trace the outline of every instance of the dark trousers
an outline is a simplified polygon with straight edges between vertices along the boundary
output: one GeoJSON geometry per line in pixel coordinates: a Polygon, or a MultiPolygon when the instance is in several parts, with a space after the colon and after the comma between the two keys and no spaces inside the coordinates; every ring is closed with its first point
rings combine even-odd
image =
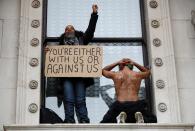
{"type": "Polygon", "coordinates": [[[135,123],[136,121],[135,116],[134,114],[139,111],[140,112],[143,114],[145,124],[146,123],[156,123],[157,121],[156,117],[147,111],[147,105],[145,101],[143,100],[141,101],[134,101],[136,102],[132,101],[122,102],[117,101],[113,103],[108,111],[104,116],[102,121],[99,123],[117,123],[116,117],[122,112],[125,112],[127,115],[126,123],[135,123]]]}
{"type": "Polygon", "coordinates": [[[68,79],[64,79],[63,83],[64,91],[64,99],[65,107],[64,105],[65,111],[65,122],[70,123],[75,123],[74,115],[74,111],[76,111],[77,118],[79,123],[89,123],[88,113],[86,105],[86,88],[82,79],[70,78],[66,78],[68,79]]]}

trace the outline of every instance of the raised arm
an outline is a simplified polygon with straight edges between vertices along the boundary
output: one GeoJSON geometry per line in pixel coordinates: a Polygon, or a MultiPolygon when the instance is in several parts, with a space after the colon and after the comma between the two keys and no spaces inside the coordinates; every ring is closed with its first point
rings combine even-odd
{"type": "Polygon", "coordinates": [[[102,71],[103,76],[105,76],[107,78],[113,78],[115,74],[116,73],[112,71],[110,71],[120,63],[118,62],[111,64],[103,68],[102,71]]]}
{"type": "Polygon", "coordinates": [[[144,79],[148,77],[149,77],[150,73],[150,70],[143,66],[133,61],[132,62],[134,66],[135,66],[140,70],[139,75],[140,77],[144,79]]]}
{"type": "Polygon", "coordinates": [[[88,27],[84,34],[84,44],[87,44],[93,39],[95,30],[98,17],[97,12],[98,14],[98,6],[97,5],[93,5],[92,8],[93,12],[92,12],[88,27]]]}

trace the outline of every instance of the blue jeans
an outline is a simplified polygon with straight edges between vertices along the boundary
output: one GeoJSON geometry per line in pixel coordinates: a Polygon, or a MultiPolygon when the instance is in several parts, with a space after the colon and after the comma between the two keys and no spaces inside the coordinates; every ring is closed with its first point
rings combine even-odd
{"type": "Polygon", "coordinates": [[[83,78],[65,78],[63,82],[64,90],[64,100],[65,106],[64,104],[65,112],[65,122],[70,123],[75,123],[74,114],[74,109],[76,112],[77,118],[79,123],[89,123],[88,113],[86,105],[86,88],[82,79],[83,78]]]}

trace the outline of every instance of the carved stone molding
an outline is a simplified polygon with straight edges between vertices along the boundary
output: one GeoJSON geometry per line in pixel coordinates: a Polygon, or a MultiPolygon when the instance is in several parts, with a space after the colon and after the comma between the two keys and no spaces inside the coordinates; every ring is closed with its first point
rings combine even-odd
{"type": "Polygon", "coordinates": [[[34,28],[38,28],[40,25],[40,24],[39,20],[34,20],[31,22],[31,26],[34,28]]]}
{"type": "Polygon", "coordinates": [[[38,0],[33,0],[31,4],[32,7],[35,8],[39,8],[40,6],[40,1],[38,0]]]}
{"type": "Polygon", "coordinates": [[[33,67],[34,67],[38,66],[39,62],[37,58],[33,58],[31,59],[29,64],[33,67]]]}
{"type": "Polygon", "coordinates": [[[153,0],[153,2],[154,3],[150,3],[152,0],[146,0],[145,7],[145,12],[147,28],[148,44],[149,44],[148,48],[149,52],[149,56],[150,60],[153,60],[152,68],[151,68],[153,80],[154,90],[154,97],[155,101],[156,113],[158,120],[159,123],[174,123],[181,122],[181,118],[180,105],[178,89],[177,84],[177,80],[176,71],[173,41],[173,34],[171,25],[170,8],[170,0],[153,0]],[[161,106],[166,112],[162,114],[158,111],[161,106]],[[166,102],[166,105],[160,104],[162,105],[159,105],[159,101],[163,101],[162,100],[166,102]],[[159,82],[155,81],[160,79],[158,78],[162,78],[165,82],[166,81],[165,85],[162,81],[157,81],[159,82]],[[154,1],[156,1],[159,7],[155,8],[155,3],[154,1]],[[166,85],[166,89],[160,90],[158,89],[163,87],[166,85]],[[158,48],[158,52],[157,50],[154,46],[158,47],[160,45],[163,47],[158,48]],[[160,68],[156,68],[155,66],[160,66],[160,68]],[[150,4],[153,4],[153,9],[150,4]],[[169,104],[168,109],[167,111],[167,105],[169,104]],[[156,85],[158,82],[158,88],[156,85]],[[158,43],[160,42],[161,44],[158,43]]]}
{"type": "Polygon", "coordinates": [[[151,25],[153,28],[158,28],[160,26],[160,22],[157,20],[152,20],[151,25]]]}
{"type": "Polygon", "coordinates": [[[103,131],[101,130],[108,131],[128,131],[126,130],[133,131],[194,131],[195,127],[194,123],[153,123],[149,124],[151,123],[141,123],[123,124],[63,124],[59,123],[57,124],[46,124],[28,125],[22,125],[8,124],[2,125],[2,129],[1,131],[43,131],[85,131],[103,131]]]}
{"type": "Polygon", "coordinates": [[[39,39],[35,38],[33,38],[30,43],[31,43],[31,46],[35,47],[39,45],[39,39]]]}
{"type": "Polygon", "coordinates": [[[166,112],[167,110],[167,105],[164,103],[159,103],[158,106],[158,110],[161,112],[166,112]]]}
{"type": "Polygon", "coordinates": [[[161,46],[161,40],[159,38],[155,38],[154,40],[153,38],[153,45],[157,47],[161,46]]]}
{"type": "Polygon", "coordinates": [[[38,109],[38,108],[37,104],[33,103],[32,102],[29,106],[28,110],[30,111],[28,112],[35,113],[36,113],[38,109]]]}
{"type": "Polygon", "coordinates": [[[151,8],[157,8],[158,6],[158,2],[154,0],[151,0],[150,3],[149,3],[151,8]]]}
{"type": "Polygon", "coordinates": [[[42,24],[41,26],[42,20],[42,16],[43,12],[42,7],[42,0],[20,0],[21,6],[20,23],[19,44],[18,65],[18,75],[17,86],[17,90],[16,117],[16,124],[39,124],[40,115],[40,110],[37,110],[35,114],[32,115],[31,112],[34,112],[34,109],[40,105],[40,88],[39,84],[31,80],[40,80],[41,78],[40,74],[41,70],[40,66],[41,54],[41,46],[38,46],[41,41],[42,35],[42,24]],[[33,105],[29,106],[29,101],[31,101],[37,105],[33,105]],[[37,46],[36,49],[32,49],[33,47],[31,46],[37,46]],[[39,68],[31,68],[35,66],[39,68]],[[31,89],[37,89],[35,90],[31,91],[33,90],[31,89]],[[36,10],[34,9],[37,8],[36,10]]]}
{"type": "Polygon", "coordinates": [[[38,82],[34,80],[31,80],[29,84],[29,87],[32,89],[36,89],[38,86],[38,82]]]}
{"type": "Polygon", "coordinates": [[[161,66],[163,65],[163,62],[161,58],[156,58],[155,61],[155,65],[160,67],[161,66]]]}
{"type": "Polygon", "coordinates": [[[157,80],[156,83],[156,87],[160,89],[166,88],[165,87],[165,82],[162,80],[157,80]]]}

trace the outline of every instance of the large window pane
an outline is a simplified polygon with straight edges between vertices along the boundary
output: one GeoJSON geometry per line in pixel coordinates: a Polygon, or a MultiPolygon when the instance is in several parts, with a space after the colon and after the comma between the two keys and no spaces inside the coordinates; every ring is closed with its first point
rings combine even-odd
{"type": "Polygon", "coordinates": [[[95,36],[96,37],[121,37],[119,38],[128,37],[142,37],[141,27],[140,12],[139,0],[48,0],[47,23],[47,36],[50,37],[57,37],[64,32],[64,29],[66,25],[71,24],[78,30],[85,31],[88,25],[90,17],[90,15],[92,11],[91,7],[94,3],[98,4],[99,8],[99,17],[96,29],[95,36]]]}
{"type": "MultiPolygon", "coordinates": [[[[95,85],[87,88],[87,97],[86,97],[88,112],[91,123],[99,123],[106,112],[111,103],[115,100],[115,93],[113,81],[102,76],[101,78],[96,78],[96,80],[95,85]]],[[[91,43],[97,45],[104,47],[103,48],[103,66],[105,66],[112,63],[117,61],[123,58],[130,58],[143,65],[143,59],[142,44],[140,43],[131,43],[128,42],[124,43],[103,43],[99,44],[91,43]]],[[[64,112],[63,103],[62,106],[58,108],[57,105],[57,99],[55,96],[51,97],[51,96],[46,98],[46,106],[54,111],[63,119],[64,119],[64,112]]],[[[144,99],[145,97],[145,85],[144,81],[142,81],[141,88],[139,94],[140,99],[144,99]]],[[[48,45],[56,45],[53,43],[48,43],[48,45]]],[[[118,71],[117,67],[113,70],[118,71]]],[[[137,69],[135,68],[135,70],[139,70],[137,69]]]]}

